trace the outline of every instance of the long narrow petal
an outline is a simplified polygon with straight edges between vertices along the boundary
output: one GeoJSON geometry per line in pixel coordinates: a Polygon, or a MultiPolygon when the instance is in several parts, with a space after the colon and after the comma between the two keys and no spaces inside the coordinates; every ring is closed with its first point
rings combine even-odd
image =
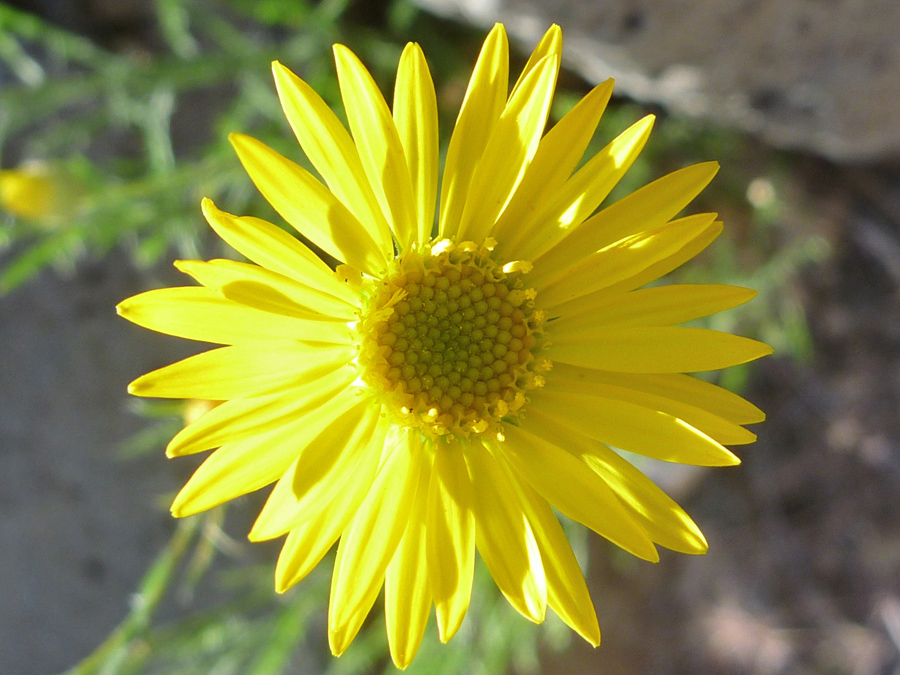
{"type": "Polygon", "coordinates": [[[417,434],[409,434],[404,430],[388,441],[390,454],[385,459],[364,501],[341,538],[334,566],[329,607],[328,626],[329,644],[334,655],[342,654],[353,640],[372,606],[383,583],[385,571],[406,528],[419,484],[422,449],[417,434]]]}
{"type": "Polygon", "coordinates": [[[602,202],[623,177],[643,148],[649,136],[655,117],[648,115],[623,132],[593,157],[560,188],[556,192],[553,199],[540,210],[529,213],[516,231],[513,243],[516,259],[535,260],[579,227],[602,202]]]}
{"type": "Polygon", "coordinates": [[[288,535],[277,562],[275,574],[277,592],[283,592],[304,578],[320,561],[336,541],[359,508],[372,485],[383,452],[387,425],[382,424],[378,429],[367,446],[362,452],[362,458],[344,485],[343,491],[329,503],[319,507],[313,517],[299,523],[288,535]]]}
{"type": "Polygon", "coordinates": [[[334,194],[356,217],[366,228],[379,249],[389,256],[392,248],[390,230],[365,172],[356,147],[348,132],[333,111],[310,86],[277,61],[273,65],[273,75],[284,112],[304,152],[334,194]]]}
{"type": "Polygon", "coordinates": [[[511,481],[517,492],[536,539],[547,579],[548,604],[564,622],[594,646],[600,645],[600,631],[595,610],[581,569],[564,532],[547,501],[532,489],[526,481],[510,474],[511,481]]]}
{"type": "Polygon", "coordinates": [[[505,431],[506,441],[497,445],[529,484],[545,499],[562,513],[572,519],[583,524],[634,555],[643,559],[655,562],[660,558],[650,538],[624,507],[610,487],[585,465],[584,461],[559,448],[533,425],[528,425],[532,432],[510,425],[505,431]]]}
{"type": "Polygon", "coordinates": [[[560,314],[553,324],[554,334],[575,334],[601,327],[673,326],[729,309],[749,301],[758,294],[755,290],[734,286],[713,284],[703,285],[678,284],[644,289],[615,297],[596,297],[588,295],[558,306],[553,309],[560,314]]]}
{"type": "Polygon", "coordinates": [[[518,90],[544,57],[551,56],[561,57],[562,53],[563,37],[561,28],[557,24],[553,24],[545,33],[533,51],[525,65],[510,94],[510,99],[517,94],[518,90]]]}
{"type": "Polygon", "coordinates": [[[500,24],[496,24],[486,39],[473,71],[447,151],[441,187],[439,229],[441,237],[451,237],[456,235],[476,167],[482,157],[482,152],[505,106],[507,93],[509,60],[507,39],[504,27],[500,24]]]}
{"type": "Polygon", "coordinates": [[[593,89],[544,136],[518,187],[491,232],[498,244],[495,250],[501,259],[520,260],[515,244],[523,222],[556,198],[557,191],[566,183],[585,151],[610,98],[613,88],[612,80],[608,80],[593,89]]]}
{"type": "Polygon", "coordinates": [[[423,53],[418,44],[409,43],[403,51],[398,68],[393,103],[393,116],[406,158],[412,185],[416,209],[417,240],[424,243],[430,240],[435,218],[435,211],[439,165],[439,135],[437,105],[434,85],[423,53]]]}
{"type": "Polygon", "coordinates": [[[431,596],[426,554],[426,520],[428,504],[428,486],[431,473],[427,463],[423,460],[416,498],[411,510],[406,530],[385,573],[385,616],[388,641],[393,662],[402,670],[409,665],[416,653],[424,635],[431,605],[431,596]]]}
{"type": "Polygon", "coordinates": [[[401,248],[407,248],[415,239],[417,228],[412,184],[403,147],[390,111],[381,93],[368,71],[354,54],[341,44],[333,47],[341,93],[350,128],[366,173],[381,207],[401,248]]]}
{"type": "Polygon", "coordinates": [[[231,134],[230,139],[246,171],[261,193],[282,217],[302,234],[332,256],[375,277],[383,273],[393,250],[374,240],[371,233],[333,193],[304,169],[255,139],[241,134],[231,134]]]}
{"type": "Polygon", "coordinates": [[[668,174],[621,199],[585,221],[557,245],[539,258],[541,265],[550,269],[556,269],[582,257],[585,252],[598,250],[631,235],[661,226],[680,212],[712,179],[718,169],[717,162],[707,162],[690,166],[668,174]]]}
{"type": "Polygon", "coordinates": [[[720,444],[677,418],[658,411],[650,410],[627,402],[569,393],[538,391],[532,395],[528,416],[536,421],[545,417],[574,431],[617,448],[661,460],[701,466],[725,466],[739,464],[738,458],[720,444]]]}
{"type": "Polygon", "coordinates": [[[614,451],[599,444],[593,444],[593,451],[582,455],[586,463],[611,486],[623,503],[630,507],[637,518],[654,542],[668,549],[688,554],[705,554],[709,547],[701,531],[684,510],[636,468],[614,451]]]}
{"type": "Polygon", "coordinates": [[[491,133],[482,158],[475,171],[462,215],[457,234],[460,239],[481,241],[491,229],[521,180],[527,166],[536,151],[545,127],[561,59],[557,54],[541,59],[513,95],[491,133]]]}
{"type": "Polygon", "coordinates": [[[317,408],[314,415],[304,416],[274,429],[242,440],[225,444],[206,459],[179,493],[172,505],[172,513],[177,517],[192,515],[244,494],[254,491],[277,480],[289,467],[299,454],[305,445],[357,400],[355,394],[344,394],[335,397],[324,405],[317,408]]]}
{"type": "Polygon", "coordinates": [[[714,221],[705,229],[698,231],[694,237],[687,240],[681,248],[618,282],[607,286],[593,293],[591,297],[598,298],[619,296],[657,280],[680,266],[700,253],[719,236],[723,230],[723,223],[719,221],[714,221]]]}
{"type": "Polygon", "coordinates": [[[456,442],[446,443],[436,443],[434,464],[430,481],[427,512],[427,532],[426,551],[431,593],[434,600],[439,636],[442,642],[448,642],[460,627],[469,605],[474,574],[475,532],[472,485],[461,447],[456,442]]]}
{"type": "Polygon", "coordinates": [[[631,403],[653,410],[657,410],[682,420],[723,445],[733,445],[753,443],[757,436],[736,423],[696,405],[692,399],[673,398],[628,386],[631,373],[624,376],[604,371],[573,366],[556,362],[551,372],[547,373],[546,377],[549,386],[559,390],[607,399],[614,399],[631,403]],[[613,376],[619,375],[618,380],[613,376]]]}
{"type": "Polygon", "coordinates": [[[556,337],[546,356],[551,359],[578,366],[620,372],[647,373],[688,373],[716,370],[748,362],[770,354],[774,351],[769,345],[744,337],[713,330],[682,327],[631,327],[625,328],[600,328],[575,335],[562,334],[556,337]]]}
{"type": "Polygon", "coordinates": [[[247,216],[238,217],[218,209],[210,199],[203,199],[201,208],[209,224],[222,239],[249,259],[266,268],[341,299],[355,307],[359,306],[359,297],[344,284],[337,280],[333,271],[314,253],[295,237],[278,227],[261,219],[247,216]]]}
{"type": "Polygon", "coordinates": [[[314,517],[321,506],[330,503],[343,488],[350,476],[354,474],[356,465],[369,459],[364,455],[379,419],[382,408],[368,397],[361,397],[359,401],[337,418],[314,439],[305,446],[294,463],[277,482],[249,534],[250,541],[261,541],[281,536],[304,521],[314,517]]]}
{"type": "Polygon", "coordinates": [[[691,554],[703,554],[708,547],[705,539],[697,526],[685,512],[648,478],[613,450],[603,444],[592,440],[564,425],[555,423],[544,416],[537,420],[526,421],[525,428],[543,436],[552,437],[554,444],[582,461],[604,481],[608,484],[618,498],[653,541],[669,549],[691,554]]]}
{"type": "Polygon", "coordinates": [[[219,401],[281,391],[306,379],[315,378],[351,362],[357,353],[353,345],[328,345],[304,343],[292,340],[267,340],[254,343],[246,343],[209,350],[139,377],[129,385],[128,391],[131,395],[166,398],[201,399],[219,401]]]}
{"type": "Polygon", "coordinates": [[[148,291],[122,301],[115,309],[124,318],[147,329],[187,339],[225,345],[259,341],[262,335],[269,339],[290,339],[345,344],[352,344],[353,336],[346,322],[306,320],[260,310],[225,298],[215,292],[202,287],[174,287],[148,291]]]}
{"type": "Polygon", "coordinates": [[[706,410],[715,415],[741,425],[757,423],[765,420],[765,415],[759,408],[737,395],[723,388],[688,375],[680,374],[661,374],[653,373],[643,374],[621,373],[580,368],[556,362],[552,372],[554,376],[559,375],[561,379],[604,384],[634,390],[640,394],[669,399],[679,403],[693,406],[706,410]]]}
{"type": "Polygon", "coordinates": [[[224,259],[216,259],[208,261],[175,261],[177,270],[189,275],[206,287],[216,291],[228,299],[274,313],[314,320],[340,320],[346,322],[355,318],[358,311],[357,307],[322,291],[256,265],[224,259]]]}
{"type": "Polygon", "coordinates": [[[534,535],[513,487],[498,460],[483,445],[475,444],[465,448],[465,456],[473,482],[474,506],[477,548],[498,587],[513,607],[525,617],[536,623],[542,622],[545,616],[547,597],[546,579],[540,555],[534,535]]]}
{"type": "Polygon", "coordinates": [[[626,237],[595,252],[584,251],[564,268],[547,268],[542,263],[536,264],[527,281],[538,290],[541,306],[552,307],[633,277],[654,264],[671,256],[706,230],[715,218],[715,214],[699,214],[674,221],[655,228],[626,237]]]}
{"type": "Polygon", "coordinates": [[[191,454],[232,442],[272,429],[305,413],[313,410],[334,395],[346,389],[356,376],[355,369],[346,364],[315,379],[307,379],[300,385],[288,391],[248,398],[236,398],[210,410],[180,431],[168,444],[167,453],[171,456],[191,454]]]}

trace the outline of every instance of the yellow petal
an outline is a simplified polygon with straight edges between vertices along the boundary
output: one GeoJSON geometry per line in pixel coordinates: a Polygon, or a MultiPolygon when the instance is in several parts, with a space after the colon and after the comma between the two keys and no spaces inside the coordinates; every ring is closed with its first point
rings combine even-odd
{"type": "Polygon", "coordinates": [[[476,527],[476,546],[498,587],[513,607],[525,617],[536,623],[542,622],[545,616],[547,597],[546,578],[535,538],[512,484],[498,461],[483,445],[473,444],[465,448],[465,458],[472,478],[476,527]]]}
{"type": "Polygon", "coordinates": [[[333,49],[341,93],[350,128],[366,173],[381,207],[401,248],[406,249],[416,239],[417,227],[413,190],[404,150],[390,111],[380,91],[369,73],[355,55],[343,45],[335,45],[333,49]]]}
{"type": "Polygon", "coordinates": [[[368,494],[344,533],[339,544],[333,572],[328,621],[329,644],[334,655],[342,654],[353,640],[372,606],[382,585],[386,568],[394,554],[406,527],[419,485],[421,450],[418,432],[410,433],[403,429],[387,440],[387,456],[384,460],[368,494]]]}
{"type": "Polygon", "coordinates": [[[645,373],[686,373],[716,370],[748,362],[773,353],[772,347],[761,342],[719,331],[682,327],[638,327],[634,328],[602,328],[573,335],[562,333],[556,336],[546,355],[549,359],[583,367],[620,372],[645,373]]]}
{"type": "Polygon", "coordinates": [[[749,301],[758,293],[754,290],[735,286],[711,284],[707,285],[680,284],[643,289],[615,297],[587,295],[555,307],[554,312],[560,315],[553,323],[553,334],[575,334],[601,327],[672,326],[729,309],[749,301]]]}
{"type": "Polygon", "coordinates": [[[529,409],[529,428],[538,429],[539,420],[547,418],[578,433],[620,449],[661,460],[701,466],[725,466],[739,464],[738,458],[718,443],[679,419],[661,412],[650,410],[627,402],[569,393],[539,391],[532,394],[529,409]]]}
{"type": "Polygon", "coordinates": [[[273,313],[313,320],[325,320],[334,319],[345,323],[356,318],[357,307],[310,286],[296,282],[290,278],[256,265],[221,259],[216,259],[209,261],[176,261],[175,266],[180,271],[189,275],[206,287],[216,291],[228,299],[273,313]]]}
{"type": "Polygon", "coordinates": [[[591,470],[583,461],[555,445],[537,425],[531,424],[528,431],[509,424],[505,431],[506,440],[497,446],[508,458],[508,463],[513,466],[538,494],[566,516],[586,526],[636,556],[654,562],[659,560],[658,554],[651,540],[618,499],[612,489],[591,470]]]}
{"type": "Polygon", "coordinates": [[[304,152],[332,192],[366,228],[380,251],[389,257],[392,250],[390,230],[364,170],[356,146],[341,122],[319,95],[306,83],[277,61],[273,65],[273,75],[284,112],[304,152]]]}
{"type": "Polygon", "coordinates": [[[527,422],[524,426],[526,430],[535,429],[538,434],[552,438],[555,445],[581,460],[604,481],[608,484],[622,503],[654,542],[673,550],[693,554],[705,553],[708,548],[705,539],[697,526],[685,512],[649,479],[613,450],[600,443],[593,441],[565,426],[541,417],[539,421],[527,422]]]}
{"type": "Polygon", "coordinates": [[[383,274],[393,251],[376,242],[369,231],[333,193],[304,169],[255,139],[241,134],[231,134],[229,138],[249,176],[262,194],[282,217],[298,231],[335,258],[374,276],[383,274]]]}
{"type": "MultiPolygon", "coordinates": [[[[538,262],[530,275],[527,282],[538,290],[541,307],[552,307],[634,277],[653,265],[673,255],[706,230],[715,218],[715,214],[700,214],[673,221],[659,227],[625,237],[595,252],[584,251],[566,267],[551,269],[538,262]]],[[[555,309],[550,315],[556,315],[555,309]]]]}
{"type": "Polygon", "coordinates": [[[427,563],[426,544],[426,520],[428,501],[430,470],[424,460],[421,468],[420,483],[405,532],[385,573],[385,615],[388,641],[393,662],[398,668],[404,669],[410,664],[418,649],[424,634],[431,606],[431,596],[427,563]]]}
{"type": "Polygon", "coordinates": [[[516,244],[521,241],[520,234],[523,228],[523,223],[553,200],[579,162],[587,147],[612,93],[613,81],[608,80],[592,90],[544,136],[518,187],[492,230],[492,236],[499,242],[495,250],[501,259],[521,259],[516,244]]]}
{"type": "Polygon", "coordinates": [[[706,162],[684,168],[664,176],[621,199],[585,221],[562,241],[539,258],[541,266],[551,269],[566,267],[574,260],[578,260],[587,252],[595,251],[631,235],[661,226],[680,212],[712,179],[718,169],[717,162],[706,162]]]}
{"type": "Polygon", "coordinates": [[[322,507],[330,503],[344,487],[348,478],[357,472],[357,465],[370,461],[371,457],[364,454],[373,435],[381,413],[381,406],[368,397],[360,397],[358,402],[337,418],[315,438],[306,444],[293,464],[277,482],[249,534],[250,541],[262,541],[281,536],[304,521],[314,517],[322,507]]]}
{"type": "Polygon", "coordinates": [[[645,145],[653,125],[654,117],[650,114],[630,127],[594,156],[565,183],[542,209],[528,214],[517,230],[512,246],[515,259],[535,260],[566,237],[585,221],[609,194],[630,167],[645,145]]]}
{"type": "Polygon", "coordinates": [[[299,523],[288,535],[276,566],[276,591],[283,592],[304,578],[319,562],[336,541],[357,511],[371,487],[383,451],[386,425],[380,425],[367,447],[362,452],[362,459],[344,485],[341,493],[329,503],[320,507],[312,517],[299,523]]]}
{"type": "Polygon", "coordinates": [[[560,60],[557,54],[541,59],[513,95],[491,133],[482,158],[475,171],[463,211],[457,234],[460,240],[482,241],[512,196],[537,148],[544,130],[555,86],[560,60]]]}
{"type": "Polygon", "coordinates": [[[435,459],[430,481],[427,512],[427,565],[431,591],[434,601],[439,635],[442,642],[448,642],[458,630],[466,614],[470,600],[474,573],[475,533],[472,486],[461,448],[457,442],[438,442],[435,448],[435,459]]]}
{"type": "Polygon", "coordinates": [[[403,51],[398,68],[393,103],[393,116],[408,165],[416,207],[417,240],[424,243],[430,240],[435,218],[439,157],[439,138],[437,104],[433,82],[423,53],[418,44],[409,43],[403,51]]]}
{"type": "Polygon", "coordinates": [[[131,395],[166,398],[203,399],[218,401],[282,391],[305,379],[314,378],[350,363],[357,353],[352,345],[329,345],[305,343],[291,340],[275,340],[229,346],[204,352],[139,377],[129,385],[128,391],[131,395]]]}
{"type": "Polygon", "coordinates": [[[693,400],[675,399],[629,386],[629,380],[633,375],[577,367],[562,363],[555,363],[552,371],[545,376],[549,385],[557,390],[623,401],[668,414],[680,419],[724,445],[750,444],[756,440],[756,435],[731,421],[696,405],[693,400]]]}
{"type": "Polygon", "coordinates": [[[356,376],[355,369],[349,365],[327,372],[318,377],[305,379],[301,384],[287,391],[247,398],[236,398],[210,410],[183,429],[170,442],[166,450],[169,456],[192,454],[276,428],[300,415],[313,411],[336,394],[346,389],[356,376]]]}
{"type": "Polygon", "coordinates": [[[511,481],[516,489],[538,545],[547,580],[548,604],[564,622],[594,646],[600,645],[600,631],[595,610],[582,572],[564,532],[548,503],[523,480],[510,474],[511,481]]]}
{"type": "Polygon", "coordinates": [[[249,259],[268,269],[343,300],[352,306],[359,307],[359,297],[345,285],[337,281],[333,271],[314,253],[296,238],[275,225],[254,217],[238,217],[219,210],[210,199],[204,199],[201,205],[204,215],[211,226],[222,239],[249,259]]]}
{"type": "Polygon", "coordinates": [[[655,281],[677,268],[700,253],[719,236],[723,230],[723,222],[715,221],[704,230],[699,231],[695,237],[685,242],[683,246],[673,253],[649,265],[632,276],[621,281],[607,286],[591,294],[595,298],[618,296],[655,281]]]}
{"type": "Polygon", "coordinates": [[[582,455],[585,462],[612,487],[622,502],[630,507],[645,530],[656,543],[671,550],[689,554],[703,554],[707,552],[708,545],[703,534],[688,514],[642,473],[614,451],[599,444],[593,444],[593,452],[582,455]]]}
{"type": "Polygon", "coordinates": [[[441,188],[439,229],[441,238],[456,236],[476,166],[482,158],[483,150],[505,106],[508,82],[508,45],[504,26],[496,24],[486,39],[473,71],[447,151],[441,188]]]}
{"type": "MultiPolygon", "coordinates": [[[[745,425],[765,421],[765,414],[756,406],[730,391],[691,376],[682,374],[635,374],[593,370],[588,370],[587,381],[605,383],[618,387],[629,388],[644,394],[666,398],[685,404],[695,406],[737,424],[745,425]]],[[[584,377],[582,370],[565,364],[554,364],[554,372],[568,373],[567,369],[575,369],[578,374],[571,379],[584,377]]]]}
{"type": "Polygon", "coordinates": [[[188,339],[219,344],[236,344],[248,342],[258,342],[262,339],[288,339],[345,344],[352,344],[353,336],[346,322],[306,320],[265,311],[226,299],[217,293],[201,287],[175,287],[149,291],[124,300],[115,308],[121,316],[138,325],[159,332],[188,339]]]}
{"type": "Polygon", "coordinates": [[[188,516],[210,508],[241,495],[254,491],[277,480],[289,467],[299,454],[305,445],[357,400],[354,394],[345,392],[334,397],[316,410],[314,415],[304,416],[268,431],[254,435],[243,440],[227,443],[208,457],[178,494],[172,506],[172,513],[177,517],[188,516]]]}
{"type": "Polygon", "coordinates": [[[540,41],[533,51],[521,73],[510,94],[510,99],[517,94],[518,90],[543,58],[550,56],[562,57],[562,50],[563,38],[561,29],[557,24],[553,24],[545,33],[540,41]]]}

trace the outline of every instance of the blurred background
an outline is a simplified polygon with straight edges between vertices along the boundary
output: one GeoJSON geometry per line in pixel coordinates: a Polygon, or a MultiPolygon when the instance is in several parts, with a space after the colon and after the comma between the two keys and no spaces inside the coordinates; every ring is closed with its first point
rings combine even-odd
{"type": "Polygon", "coordinates": [[[769,413],[755,445],[739,448],[742,467],[714,470],[643,466],[694,517],[710,541],[710,554],[697,558],[663,552],[658,566],[639,561],[575,527],[569,533],[585,568],[603,632],[603,645],[594,651],[553,618],[538,628],[514,614],[481,570],[464,629],[448,646],[439,645],[432,625],[409,673],[900,675],[900,131],[900,5],[893,0],[419,0],[17,0],[0,6],[0,673],[314,674],[392,673],[378,607],[347,654],[335,660],[327,652],[324,623],[331,559],[284,597],[272,592],[276,546],[249,545],[244,537],[261,502],[258,494],[178,524],[168,514],[170,499],[197,463],[164,460],[164,444],[194,411],[179,404],[129,400],[124,388],[133,377],[192,353],[191,344],[143,331],[115,317],[114,304],[140,290],[181,283],[171,260],[228,255],[207,229],[197,207],[205,195],[230,212],[279,219],[256,193],[226,141],[229,131],[247,132],[301,162],[272,85],[269,64],[276,57],[301,75],[336,108],[341,107],[331,59],[331,43],[342,42],[357,52],[389,95],[402,45],[413,39],[423,46],[435,78],[445,144],[486,28],[501,19],[511,32],[515,71],[551,22],[563,25],[567,56],[552,114],[558,120],[597,80],[617,77],[617,95],[603,119],[589,154],[649,111],[659,116],[650,143],[611,200],[676,168],[716,158],[723,170],[690,210],[720,212],[727,231],[702,256],[674,274],[676,281],[738,283],[761,292],[750,305],[714,318],[710,325],[766,340],[776,355],[719,378],[769,413]]]}

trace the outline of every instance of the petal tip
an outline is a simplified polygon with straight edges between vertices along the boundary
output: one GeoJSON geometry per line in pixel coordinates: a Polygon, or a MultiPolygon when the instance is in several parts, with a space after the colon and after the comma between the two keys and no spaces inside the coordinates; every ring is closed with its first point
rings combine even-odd
{"type": "MultiPolygon", "coordinates": [[[[168,458],[174,458],[186,454],[182,452],[183,446],[181,442],[179,442],[179,437],[182,433],[178,433],[168,444],[165,450],[165,453],[168,458]]],[[[178,499],[176,497],[176,503],[178,503],[178,499]]]]}
{"type": "Polygon", "coordinates": [[[716,175],[720,168],[720,163],[715,160],[710,160],[712,161],[703,162],[697,165],[700,166],[705,167],[708,172],[709,172],[711,177],[716,175]]]}
{"type": "Polygon", "coordinates": [[[737,466],[741,464],[741,459],[737,456],[726,449],[726,455],[722,459],[721,463],[718,464],[718,466],[737,466]]]}
{"type": "Polygon", "coordinates": [[[455,636],[461,626],[465,614],[459,617],[452,617],[446,612],[439,612],[436,606],[436,620],[438,632],[438,636],[441,643],[446,644],[455,636]]]}
{"type": "Polygon", "coordinates": [[[272,73],[279,96],[281,96],[283,87],[290,84],[292,80],[299,79],[290,69],[279,61],[276,60],[272,62],[272,73]]]}
{"type": "Polygon", "coordinates": [[[346,46],[340,43],[335,43],[332,48],[335,60],[349,58],[355,56],[353,52],[346,46]]]}
{"type": "Polygon", "coordinates": [[[391,655],[392,661],[397,669],[403,671],[409,666],[412,661],[412,656],[405,654],[394,654],[392,650],[391,655]]]}
{"type": "Polygon", "coordinates": [[[583,627],[578,632],[584,640],[588,642],[594,649],[601,645],[601,632],[598,624],[595,619],[588,628],[583,627]]]}
{"type": "Polygon", "coordinates": [[[248,136],[239,132],[232,132],[228,134],[228,139],[231,144],[233,148],[239,152],[242,146],[246,146],[252,139],[248,136]]]}
{"type": "Polygon", "coordinates": [[[127,384],[127,393],[131,395],[138,396],[142,395],[142,392],[146,390],[143,385],[144,375],[127,384]]]}
{"type": "Polygon", "coordinates": [[[333,656],[340,657],[346,650],[352,640],[348,641],[346,638],[346,630],[341,630],[339,634],[336,630],[330,628],[328,632],[328,640],[330,650],[333,656]]]}

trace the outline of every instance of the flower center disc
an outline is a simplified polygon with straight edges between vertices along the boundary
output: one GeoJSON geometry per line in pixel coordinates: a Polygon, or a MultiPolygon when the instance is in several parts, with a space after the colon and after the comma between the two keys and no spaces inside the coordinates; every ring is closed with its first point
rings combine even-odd
{"type": "Polygon", "coordinates": [[[534,372],[543,369],[532,354],[544,315],[533,307],[534,291],[522,289],[521,275],[531,267],[525,262],[501,266],[491,259],[488,247],[442,240],[432,245],[427,253],[411,250],[399,257],[387,277],[380,282],[361,321],[363,380],[386,395],[390,406],[408,426],[419,426],[429,436],[500,433],[500,420],[517,415],[525,401],[525,390],[543,385],[543,379],[534,372]]]}

